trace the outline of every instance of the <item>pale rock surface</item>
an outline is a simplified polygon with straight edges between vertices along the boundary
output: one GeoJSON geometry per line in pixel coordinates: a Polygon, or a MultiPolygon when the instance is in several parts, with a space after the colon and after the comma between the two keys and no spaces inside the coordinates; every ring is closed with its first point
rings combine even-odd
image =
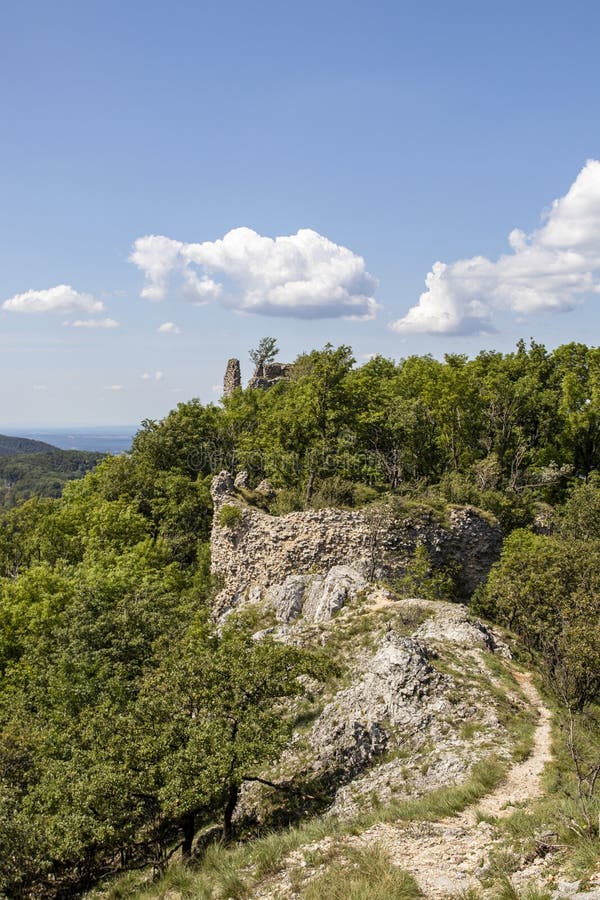
{"type": "Polygon", "coordinates": [[[335,567],[350,566],[366,580],[397,577],[404,572],[419,542],[426,547],[435,564],[447,563],[459,565],[462,588],[469,594],[485,576],[491,565],[498,557],[501,544],[501,529],[470,507],[452,509],[449,514],[449,526],[445,527],[426,511],[392,520],[378,519],[363,511],[332,509],[309,510],[276,517],[243,503],[235,493],[234,482],[230,473],[222,472],[213,479],[212,493],[215,510],[211,540],[212,569],[223,581],[223,588],[215,604],[220,612],[246,601],[250,585],[263,591],[273,585],[282,585],[289,576],[316,574],[324,576],[335,567]],[[234,528],[220,526],[218,511],[225,504],[238,506],[242,514],[239,525],[234,528]]]}
{"type": "Polygon", "coordinates": [[[236,475],[234,482],[234,486],[236,489],[249,487],[249,476],[247,471],[243,470],[236,475]]]}
{"type": "Polygon", "coordinates": [[[257,486],[255,489],[255,493],[262,494],[265,498],[269,499],[275,496],[275,490],[271,484],[267,479],[263,479],[257,486]]]}
{"type": "Polygon", "coordinates": [[[289,575],[283,583],[270,586],[265,592],[264,596],[267,603],[273,607],[277,620],[286,624],[295,621],[302,613],[306,590],[311,581],[311,575],[289,575]]]}
{"type": "Polygon", "coordinates": [[[382,639],[376,653],[369,662],[368,669],[356,683],[341,692],[326,706],[313,727],[309,737],[309,745],[315,748],[316,755],[312,768],[317,772],[328,770],[343,771],[343,778],[360,771],[387,747],[390,730],[400,727],[412,732],[422,729],[431,717],[435,709],[440,710],[445,703],[440,695],[446,682],[445,676],[435,671],[428,661],[426,648],[418,642],[389,631],[382,639]]]}
{"type": "Polygon", "coordinates": [[[279,621],[285,623],[293,622],[302,615],[307,621],[318,622],[327,621],[349,601],[355,599],[358,594],[367,584],[366,579],[354,569],[348,566],[335,566],[325,575],[290,575],[280,584],[270,586],[264,593],[264,600],[272,606],[279,621]]]}
{"type": "Polygon", "coordinates": [[[350,566],[339,565],[331,568],[325,577],[321,576],[315,576],[308,590],[303,609],[304,618],[310,621],[319,622],[328,620],[349,601],[355,599],[360,591],[366,587],[367,581],[362,575],[350,566]]]}
{"type": "Polygon", "coordinates": [[[457,605],[456,610],[444,608],[443,615],[435,615],[424,622],[416,631],[415,638],[425,641],[440,641],[456,645],[463,648],[471,648],[475,647],[493,652],[501,649],[504,655],[508,648],[496,639],[492,631],[482,623],[466,614],[463,606],[457,605]]]}

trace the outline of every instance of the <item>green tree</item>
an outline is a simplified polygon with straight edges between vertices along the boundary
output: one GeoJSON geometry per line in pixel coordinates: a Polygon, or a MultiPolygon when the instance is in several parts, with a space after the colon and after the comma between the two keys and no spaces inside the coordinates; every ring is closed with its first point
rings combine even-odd
{"type": "Polygon", "coordinates": [[[259,375],[263,374],[264,365],[273,361],[279,351],[277,344],[277,340],[273,337],[266,336],[260,339],[257,347],[249,351],[250,358],[254,364],[256,371],[259,375]]]}
{"type": "Polygon", "coordinates": [[[232,828],[232,817],[243,781],[258,779],[266,763],[278,756],[291,735],[292,721],[288,700],[303,693],[301,675],[322,675],[325,667],[320,658],[308,652],[275,641],[268,637],[257,640],[252,636],[256,626],[253,621],[230,617],[219,634],[202,619],[192,626],[176,650],[176,657],[168,656],[143,689],[137,711],[145,722],[150,719],[164,731],[160,742],[167,750],[158,761],[162,783],[159,795],[164,815],[180,821],[184,834],[184,852],[190,852],[193,833],[198,821],[208,821],[216,814],[221,815],[223,838],[230,838],[232,828]]]}

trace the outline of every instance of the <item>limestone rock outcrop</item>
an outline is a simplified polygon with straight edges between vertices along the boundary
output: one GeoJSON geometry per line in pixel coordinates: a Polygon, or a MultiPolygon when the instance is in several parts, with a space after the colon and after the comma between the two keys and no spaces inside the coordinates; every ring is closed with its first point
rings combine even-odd
{"type": "Polygon", "coordinates": [[[349,601],[355,599],[358,594],[367,584],[366,579],[351,566],[333,566],[326,575],[289,575],[283,583],[270,586],[264,593],[264,598],[273,608],[279,622],[288,623],[295,621],[302,615],[306,621],[317,622],[327,621],[349,601]]]}
{"type": "Polygon", "coordinates": [[[362,769],[386,749],[390,732],[400,727],[412,732],[422,730],[432,715],[431,704],[440,709],[446,704],[441,695],[445,677],[431,667],[424,644],[391,631],[384,635],[375,654],[369,662],[368,669],[358,681],[345,690],[338,693],[322,712],[310,733],[309,744],[317,749],[314,770],[342,771],[344,780],[362,769]]]}
{"type": "MultiPolygon", "coordinates": [[[[303,618],[271,631],[278,639],[309,644],[318,635],[325,647],[331,639],[343,647],[344,680],[324,699],[309,730],[296,734],[277,765],[279,781],[306,785],[309,793],[315,792],[322,798],[328,815],[345,816],[357,814],[373,802],[420,795],[431,790],[463,781],[475,762],[487,754],[492,743],[499,758],[509,755],[510,737],[499,715],[502,703],[495,694],[485,657],[499,649],[491,633],[460,604],[415,599],[397,600],[368,584],[361,604],[343,608],[338,617],[316,623],[303,618]],[[356,626],[361,621],[369,626],[369,639],[362,641],[356,626]],[[453,662],[458,645],[461,653],[460,667],[453,662]]],[[[269,808],[268,790],[250,784],[244,790],[237,817],[262,821],[269,808]]],[[[522,702],[516,694],[510,701],[517,709],[522,702]]],[[[298,592],[306,590],[306,582],[297,582],[298,592]]],[[[320,689],[306,686],[309,694],[320,689]]]]}

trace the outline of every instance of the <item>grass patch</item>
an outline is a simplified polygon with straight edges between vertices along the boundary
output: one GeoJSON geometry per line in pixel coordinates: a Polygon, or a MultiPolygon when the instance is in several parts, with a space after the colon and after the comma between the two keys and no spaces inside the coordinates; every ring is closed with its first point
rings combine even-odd
{"type": "Polygon", "coordinates": [[[507,764],[493,755],[474,765],[470,776],[463,784],[439,788],[419,798],[394,801],[379,810],[361,817],[359,823],[366,828],[379,821],[389,822],[398,821],[434,821],[440,818],[457,814],[483,797],[496,787],[506,772],[507,764]]]}
{"type": "Polygon", "coordinates": [[[367,849],[355,849],[345,848],[343,858],[334,863],[324,872],[312,880],[305,888],[300,890],[300,896],[306,900],[372,900],[412,900],[423,896],[413,878],[392,863],[388,852],[380,847],[374,846],[367,849]]]}
{"type": "Polygon", "coordinates": [[[470,740],[479,732],[483,730],[484,726],[482,722],[478,721],[468,721],[460,724],[459,733],[460,737],[465,740],[470,740]]]}
{"type": "Polygon", "coordinates": [[[544,889],[539,889],[534,886],[530,886],[518,891],[511,883],[509,878],[505,876],[494,883],[494,897],[498,900],[551,900],[551,892],[544,889]]]}
{"type": "MultiPolygon", "coordinates": [[[[600,837],[596,828],[592,834],[586,834],[581,809],[576,799],[577,791],[572,762],[566,747],[566,724],[564,713],[546,696],[547,703],[554,708],[553,748],[554,756],[552,764],[547,767],[544,777],[544,796],[496,823],[504,835],[504,842],[498,853],[509,851],[518,856],[532,856],[536,853],[537,841],[541,839],[558,850],[553,856],[554,866],[568,879],[585,879],[600,866],[600,837]]],[[[596,796],[590,803],[589,812],[594,822],[598,822],[600,814],[600,797],[596,796]]],[[[521,893],[518,900],[529,897],[533,900],[548,897],[547,893],[532,893],[532,887],[529,894],[521,893]]],[[[591,737],[593,745],[590,750],[596,753],[600,737],[596,731],[591,737]]]]}

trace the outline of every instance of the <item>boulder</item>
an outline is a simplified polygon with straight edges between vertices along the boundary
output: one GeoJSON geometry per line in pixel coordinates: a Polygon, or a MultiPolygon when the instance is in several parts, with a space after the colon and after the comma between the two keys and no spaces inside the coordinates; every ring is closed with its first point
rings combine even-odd
{"type": "Polygon", "coordinates": [[[282,584],[273,585],[265,591],[265,600],[273,607],[278,621],[285,623],[294,622],[302,613],[305,593],[312,576],[303,575],[289,575],[282,584]]]}
{"type": "Polygon", "coordinates": [[[314,725],[309,738],[309,745],[316,749],[315,771],[337,771],[345,780],[363,769],[386,748],[390,729],[405,728],[409,733],[423,727],[431,715],[429,703],[439,703],[439,694],[447,679],[430,665],[425,647],[419,642],[390,631],[383,636],[376,652],[360,680],[341,692],[326,706],[314,725]]]}
{"type": "Polygon", "coordinates": [[[354,599],[367,583],[361,573],[348,566],[333,566],[325,576],[319,574],[307,575],[290,575],[282,582],[266,589],[264,599],[272,606],[279,621],[285,623],[293,622],[302,615],[306,620],[317,623],[329,620],[348,602],[354,599]]]}
{"type": "Polygon", "coordinates": [[[339,565],[331,568],[325,577],[315,576],[304,602],[303,613],[305,618],[314,622],[327,621],[349,601],[355,599],[358,593],[367,586],[367,582],[363,575],[352,568],[344,565],[339,565]]]}

